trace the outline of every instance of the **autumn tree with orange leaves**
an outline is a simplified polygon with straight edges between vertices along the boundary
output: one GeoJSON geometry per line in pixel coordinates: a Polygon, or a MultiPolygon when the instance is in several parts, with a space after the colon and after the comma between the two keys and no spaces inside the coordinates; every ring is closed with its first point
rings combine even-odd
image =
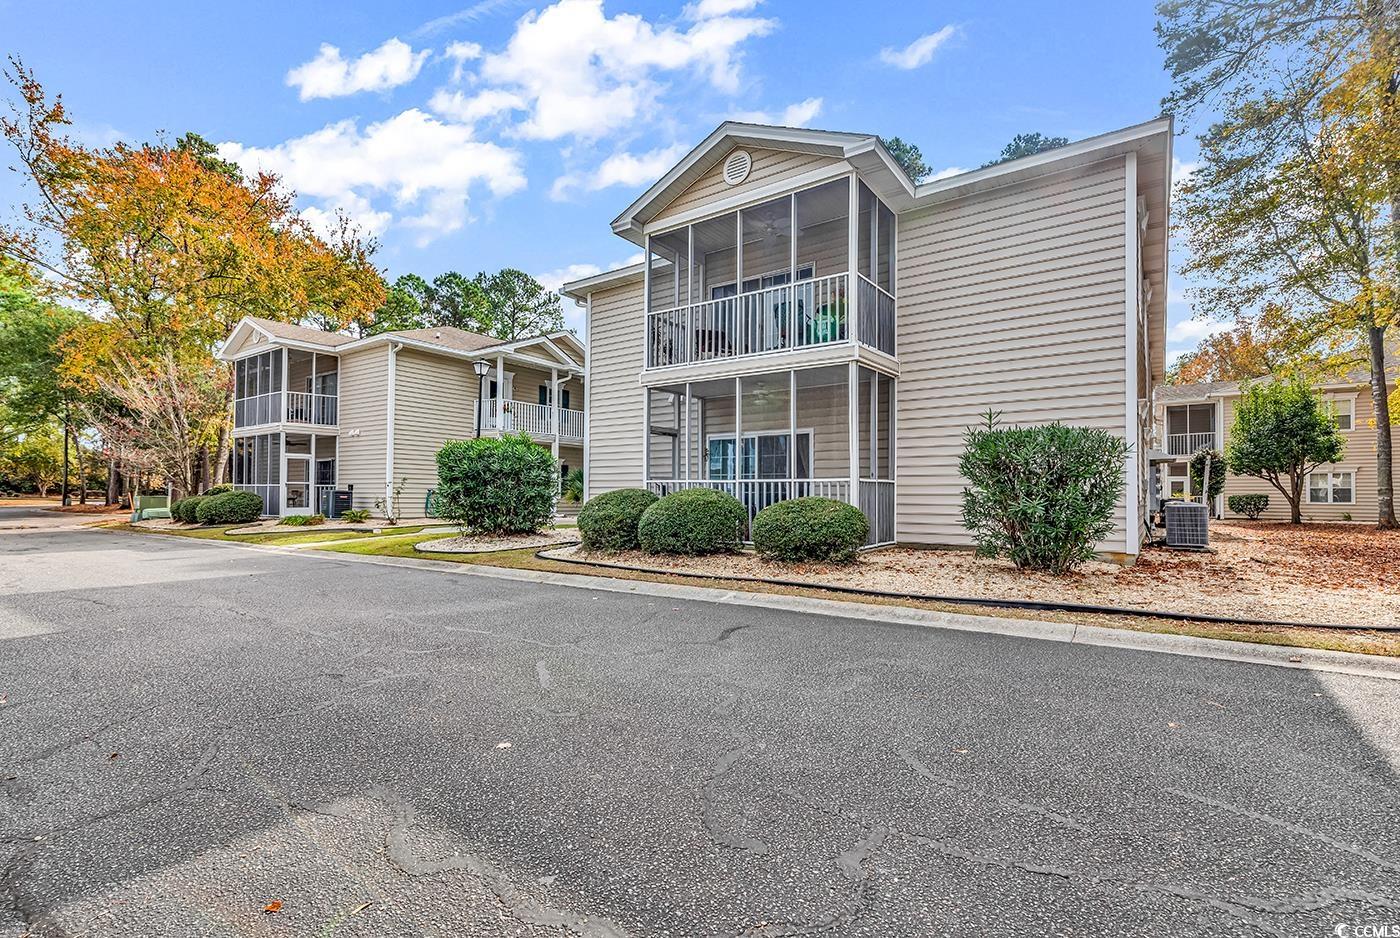
{"type": "Polygon", "coordinates": [[[102,400],[93,421],[136,448],[147,444],[161,451],[132,456],[160,466],[174,485],[191,492],[198,481],[195,452],[212,453],[215,481],[222,481],[229,450],[231,382],[213,352],[243,316],[294,322],[310,318],[341,325],[369,317],[385,300],[383,279],[371,260],[376,247],[344,220],[329,238],[316,233],[294,208],[294,197],[273,174],[245,175],[198,135],[187,134],[174,143],[86,147],[64,134],[69,121],[60,96],[49,97],[31,71],[12,57],[6,76],[19,94],[8,117],[0,118],[0,132],[14,149],[33,196],[14,223],[0,223],[0,251],[47,274],[62,297],[94,311],[93,320],[63,336],[62,345],[64,379],[102,400]],[[131,427],[145,429],[133,440],[131,427]]]}

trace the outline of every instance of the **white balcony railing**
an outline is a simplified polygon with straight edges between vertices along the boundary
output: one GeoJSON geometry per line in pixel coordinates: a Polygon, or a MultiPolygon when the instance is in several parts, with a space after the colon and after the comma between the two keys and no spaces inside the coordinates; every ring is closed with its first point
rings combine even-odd
{"type": "Polygon", "coordinates": [[[896,301],[893,295],[864,276],[858,274],[859,299],[858,303],[859,317],[858,336],[860,343],[893,356],[895,352],[895,335],[896,301]]]}
{"type": "Polygon", "coordinates": [[[842,273],[649,313],[647,317],[647,367],[660,367],[753,355],[773,351],[846,341],[849,337],[847,322],[848,274],[842,273]]]}
{"type": "MultiPolygon", "coordinates": [[[[555,434],[553,419],[554,410],[552,406],[515,400],[503,400],[498,422],[497,398],[487,398],[482,402],[481,425],[483,430],[500,430],[506,433],[525,433],[533,437],[553,438],[555,434]]],[[[583,411],[559,408],[559,437],[561,441],[582,442],[584,434],[583,411]]]]}
{"type": "Polygon", "coordinates": [[[298,392],[287,392],[287,422],[331,426],[337,424],[337,397],[333,395],[298,392]]]}
{"type": "Polygon", "coordinates": [[[1169,434],[1167,438],[1167,451],[1170,456],[1190,456],[1204,448],[1214,448],[1216,441],[1216,434],[1212,432],[1169,434]]]}
{"type": "Polygon", "coordinates": [[[707,488],[725,492],[735,497],[746,506],[751,521],[758,512],[772,504],[786,499],[811,496],[827,498],[845,502],[850,496],[850,481],[846,479],[787,478],[783,479],[753,479],[727,480],[705,479],[648,479],[647,487],[658,495],[694,488],[707,488]]]}

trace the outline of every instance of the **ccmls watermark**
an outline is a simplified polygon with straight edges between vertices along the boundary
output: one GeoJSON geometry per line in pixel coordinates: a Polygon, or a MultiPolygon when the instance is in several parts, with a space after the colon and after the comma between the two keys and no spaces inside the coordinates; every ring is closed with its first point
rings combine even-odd
{"type": "Polygon", "coordinates": [[[1340,923],[1335,926],[1332,933],[1339,938],[1400,938],[1400,922],[1388,923],[1340,923]]]}

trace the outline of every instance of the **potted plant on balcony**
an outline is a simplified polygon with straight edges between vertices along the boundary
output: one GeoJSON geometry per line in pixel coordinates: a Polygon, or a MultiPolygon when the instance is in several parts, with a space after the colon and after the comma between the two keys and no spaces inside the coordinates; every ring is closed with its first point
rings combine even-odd
{"type": "Polygon", "coordinates": [[[837,298],[818,307],[807,321],[805,344],[820,344],[839,340],[843,332],[846,318],[846,302],[844,298],[837,298]]]}

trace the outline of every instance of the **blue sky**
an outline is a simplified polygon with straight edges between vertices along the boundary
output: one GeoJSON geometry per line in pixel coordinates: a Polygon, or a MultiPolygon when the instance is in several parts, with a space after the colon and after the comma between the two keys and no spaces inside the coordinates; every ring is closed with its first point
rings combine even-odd
{"type": "MultiPolygon", "coordinates": [[[[322,2],[211,4],[176,2],[34,4],[31,0],[0,0],[0,47],[22,57],[51,91],[62,91],[80,137],[90,141],[143,140],[193,130],[223,145],[228,156],[282,172],[313,221],[345,209],[383,241],[378,260],[390,276],[519,267],[550,283],[627,262],[637,250],[611,233],[607,224],[635,195],[722,120],[733,116],[899,136],[917,143],[935,170],[977,167],[1017,133],[1033,131],[1079,139],[1154,117],[1170,83],[1154,40],[1151,2],[1051,4],[1011,0],[1002,3],[791,0],[595,0],[366,3],[322,2]]],[[[1199,333],[1173,276],[1170,354],[1192,346],[1199,333]]],[[[0,190],[5,210],[23,196],[14,175],[5,173],[0,190]]],[[[1189,136],[1177,139],[1177,162],[1189,166],[1196,148],[1189,136]]]]}

